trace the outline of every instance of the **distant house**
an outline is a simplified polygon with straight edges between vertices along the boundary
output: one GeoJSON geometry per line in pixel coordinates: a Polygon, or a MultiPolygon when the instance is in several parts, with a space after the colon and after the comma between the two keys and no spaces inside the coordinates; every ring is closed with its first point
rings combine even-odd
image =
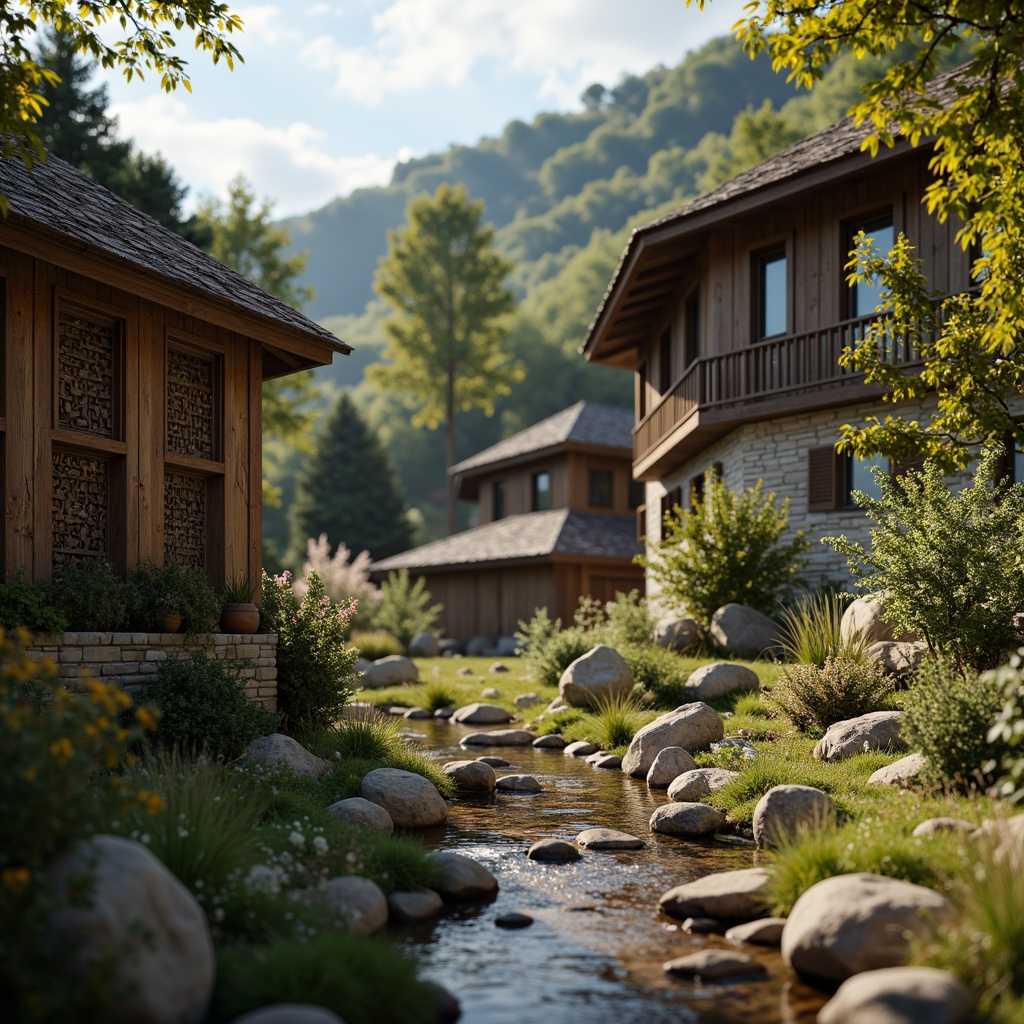
{"type": "Polygon", "coordinates": [[[642,548],[637,539],[634,510],[640,497],[630,478],[631,412],[581,401],[452,467],[459,499],[478,502],[480,526],[373,563],[372,570],[377,579],[398,568],[424,577],[433,600],[444,603],[441,625],[448,636],[466,639],[477,636],[497,637],[515,632],[519,620],[529,620],[537,608],[546,607],[551,617],[570,622],[582,594],[609,601],[617,592],[643,588],[643,574],[631,561],[642,548]]]}
{"type": "Polygon", "coordinates": [[[261,385],[266,379],[329,363],[333,355],[351,350],[325,330],[53,156],[30,173],[17,160],[0,161],[0,192],[10,203],[8,216],[0,218],[0,294],[3,350],[0,413],[4,498],[0,528],[0,560],[6,578],[23,568],[29,578],[42,579],[72,558],[103,556],[125,571],[146,560],[174,559],[203,569],[215,585],[246,575],[258,581],[261,565],[261,385]]]}

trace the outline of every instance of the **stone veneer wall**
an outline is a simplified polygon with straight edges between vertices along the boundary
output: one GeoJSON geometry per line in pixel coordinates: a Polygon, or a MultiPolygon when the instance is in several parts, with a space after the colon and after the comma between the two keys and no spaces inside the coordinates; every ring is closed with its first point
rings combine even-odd
{"type": "MultiPolygon", "coordinates": [[[[83,669],[88,669],[94,678],[114,682],[133,695],[144,695],[146,685],[155,680],[159,663],[173,653],[181,652],[186,644],[183,634],[146,633],[67,632],[59,635],[35,637],[28,651],[30,656],[51,658],[56,664],[59,678],[70,685],[77,681],[83,669]]],[[[213,634],[196,644],[215,658],[229,661],[248,660],[249,664],[241,669],[240,676],[245,682],[247,695],[275,711],[277,700],[276,634],[237,635],[231,634],[213,634]]]]}

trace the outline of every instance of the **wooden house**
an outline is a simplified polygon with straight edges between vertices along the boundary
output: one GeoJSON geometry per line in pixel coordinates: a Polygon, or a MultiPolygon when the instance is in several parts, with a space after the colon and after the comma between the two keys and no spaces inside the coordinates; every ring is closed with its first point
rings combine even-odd
{"type": "Polygon", "coordinates": [[[582,595],[608,601],[617,593],[643,588],[643,574],[631,561],[641,548],[636,536],[635,513],[639,493],[630,478],[630,435],[633,416],[628,410],[580,402],[463,461],[451,469],[459,499],[478,502],[479,526],[376,562],[371,569],[378,580],[396,568],[424,576],[433,600],[444,604],[440,625],[448,636],[466,639],[478,636],[494,638],[515,633],[520,620],[529,620],[539,607],[569,623],[582,595]]]}
{"type": "Polygon", "coordinates": [[[102,555],[125,572],[142,561],[172,559],[204,569],[215,586],[244,575],[258,581],[261,567],[261,385],[266,379],[329,363],[334,353],[351,351],[326,331],[53,156],[30,173],[16,160],[0,161],[0,193],[9,201],[9,213],[0,219],[0,302],[3,328],[0,385],[0,455],[4,492],[0,533],[0,558],[6,578],[22,568],[30,579],[44,579],[69,559],[102,555]]]}

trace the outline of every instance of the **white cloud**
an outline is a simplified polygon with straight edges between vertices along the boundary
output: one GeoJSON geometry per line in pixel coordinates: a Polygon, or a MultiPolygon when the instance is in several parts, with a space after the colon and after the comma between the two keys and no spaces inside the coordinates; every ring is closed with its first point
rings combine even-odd
{"type": "Polygon", "coordinates": [[[275,215],[286,216],[307,212],[359,187],[387,184],[396,160],[372,154],[348,157],[334,157],[327,150],[328,133],[303,122],[294,122],[282,128],[271,127],[247,117],[222,117],[204,121],[190,116],[190,107],[173,96],[159,94],[134,102],[117,103],[110,111],[118,117],[122,134],[133,139],[140,149],[149,153],[160,151],[192,189],[188,200],[194,203],[200,193],[209,193],[225,197],[227,183],[240,172],[254,185],[258,198],[269,197],[275,204],[275,215]]]}

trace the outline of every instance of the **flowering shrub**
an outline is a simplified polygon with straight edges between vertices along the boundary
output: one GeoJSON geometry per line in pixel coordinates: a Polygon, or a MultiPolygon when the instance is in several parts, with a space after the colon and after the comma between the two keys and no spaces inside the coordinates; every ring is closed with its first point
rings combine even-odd
{"type": "Polygon", "coordinates": [[[326,533],[321,533],[318,540],[310,538],[307,543],[307,559],[302,568],[302,579],[294,580],[293,591],[301,601],[308,588],[307,579],[311,572],[316,572],[322,580],[325,592],[336,604],[342,604],[348,599],[355,599],[358,603],[358,609],[352,619],[352,626],[367,625],[372,621],[373,615],[382,598],[381,591],[369,580],[369,567],[372,560],[368,551],[362,551],[349,563],[352,553],[344,544],[339,544],[333,558],[330,554],[330,546],[326,533]]]}
{"type": "Polygon", "coordinates": [[[264,572],[260,631],[278,634],[277,660],[278,709],[290,731],[311,731],[329,727],[340,715],[341,709],[353,692],[350,686],[357,653],[345,644],[349,621],[358,608],[355,599],[335,605],[326,593],[319,575],[313,570],[306,579],[306,592],[300,601],[294,590],[290,572],[271,577],[264,572]]]}

